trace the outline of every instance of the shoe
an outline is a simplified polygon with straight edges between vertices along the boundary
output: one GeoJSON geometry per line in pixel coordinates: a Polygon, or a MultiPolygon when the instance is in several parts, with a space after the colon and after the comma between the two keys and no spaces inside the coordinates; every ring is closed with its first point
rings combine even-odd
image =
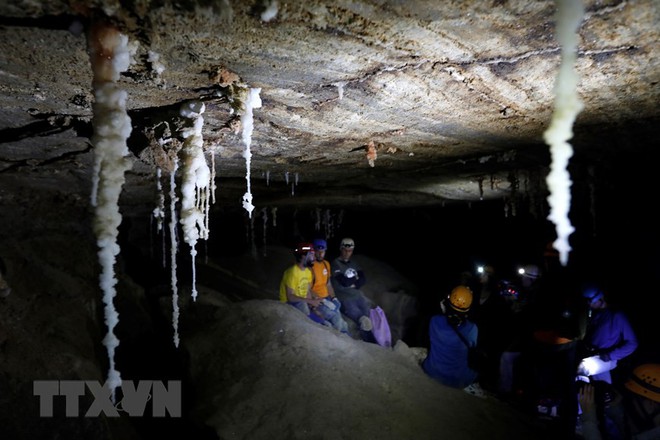
{"type": "Polygon", "coordinates": [[[360,329],[364,331],[371,331],[373,327],[372,323],[369,317],[365,316],[362,316],[359,320],[360,329]]]}
{"type": "Polygon", "coordinates": [[[578,417],[575,428],[575,433],[578,438],[582,438],[584,437],[582,423],[581,419],[578,417]]]}
{"type": "Polygon", "coordinates": [[[486,395],[484,391],[479,384],[475,382],[469,385],[463,389],[463,391],[474,396],[485,399],[486,395]]]}
{"type": "Polygon", "coordinates": [[[559,401],[552,399],[540,399],[537,405],[537,412],[540,416],[545,418],[554,419],[558,417],[559,401]]]}

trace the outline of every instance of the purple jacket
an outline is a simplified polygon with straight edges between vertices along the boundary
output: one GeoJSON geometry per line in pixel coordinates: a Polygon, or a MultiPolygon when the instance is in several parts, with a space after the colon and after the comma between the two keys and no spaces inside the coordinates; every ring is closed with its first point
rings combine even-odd
{"type": "Polygon", "coordinates": [[[586,343],[600,354],[608,354],[611,360],[619,360],[628,356],[634,352],[638,345],[637,339],[632,327],[625,314],[619,311],[607,309],[595,311],[590,320],[585,339],[586,343]]]}

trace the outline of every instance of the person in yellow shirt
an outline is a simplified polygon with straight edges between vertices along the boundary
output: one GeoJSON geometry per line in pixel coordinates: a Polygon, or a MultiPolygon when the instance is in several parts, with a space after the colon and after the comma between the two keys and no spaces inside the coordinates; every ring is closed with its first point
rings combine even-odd
{"type": "Polygon", "coordinates": [[[296,260],[296,263],[285,270],[280,283],[279,296],[281,302],[289,304],[297,308],[313,320],[322,324],[326,322],[311,310],[319,306],[321,299],[315,298],[312,292],[311,287],[313,278],[311,267],[315,259],[313,245],[310,243],[299,243],[296,247],[293,253],[296,260]]]}

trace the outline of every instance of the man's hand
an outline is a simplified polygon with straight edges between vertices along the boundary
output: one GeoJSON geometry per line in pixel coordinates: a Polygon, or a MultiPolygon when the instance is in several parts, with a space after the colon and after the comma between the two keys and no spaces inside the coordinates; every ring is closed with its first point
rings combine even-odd
{"type": "Polygon", "coordinates": [[[595,390],[593,386],[589,384],[584,384],[578,393],[578,401],[582,410],[584,418],[589,418],[596,417],[595,390]]]}

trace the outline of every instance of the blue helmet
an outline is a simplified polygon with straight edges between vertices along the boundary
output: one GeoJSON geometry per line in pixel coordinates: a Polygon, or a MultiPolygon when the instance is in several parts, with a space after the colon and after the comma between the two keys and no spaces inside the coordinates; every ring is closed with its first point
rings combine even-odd
{"type": "Polygon", "coordinates": [[[315,250],[323,250],[327,249],[327,244],[326,240],[322,239],[316,239],[314,240],[313,241],[313,246],[315,250]]]}
{"type": "Polygon", "coordinates": [[[593,304],[596,301],[600,299],[604,296],[604,292],[599,288],[596,286],[588,286],[583,292],[582,296],[589,301],[589,304],[593,304]]]}

